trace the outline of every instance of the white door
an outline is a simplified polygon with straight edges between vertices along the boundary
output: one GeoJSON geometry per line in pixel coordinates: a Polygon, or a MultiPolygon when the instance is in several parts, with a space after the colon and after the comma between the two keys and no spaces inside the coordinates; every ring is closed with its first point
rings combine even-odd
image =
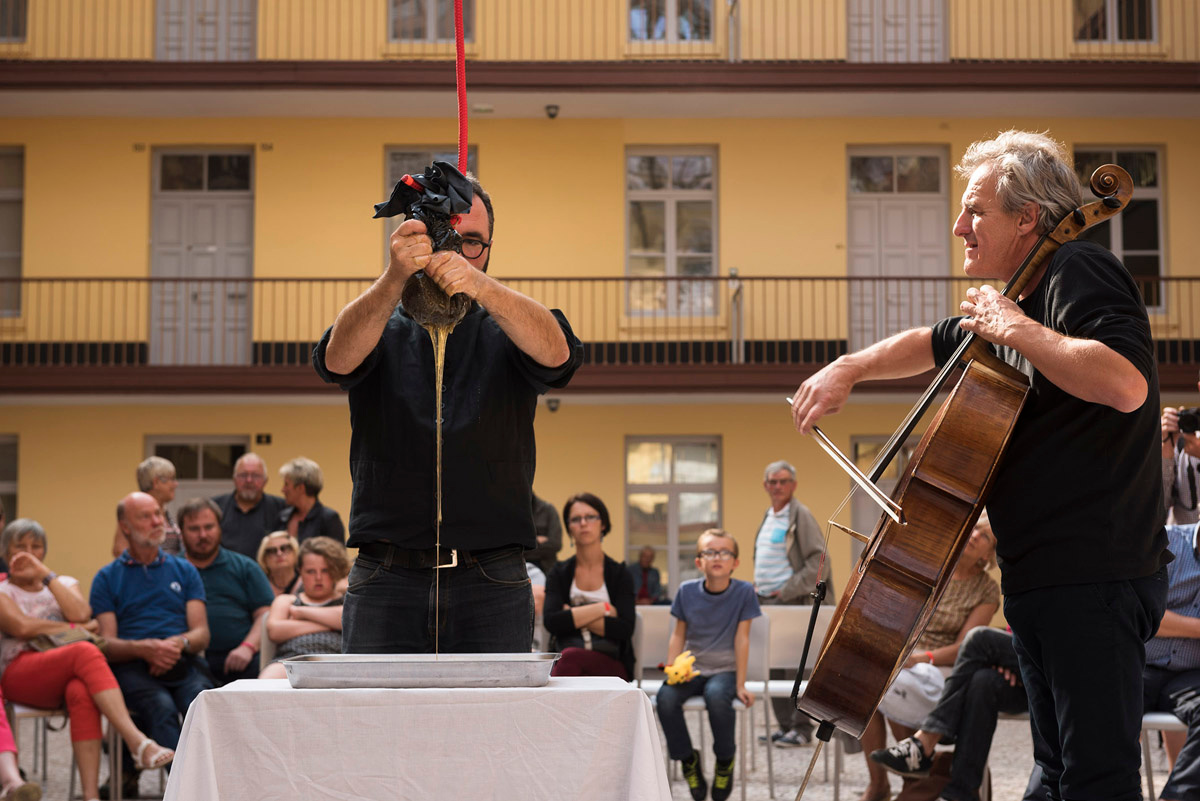
{"type": "Polygon", "coordinates": [[[158,0],[156,15],[156,57],[160,60],[183,61],[220,61],[249,60],[256,57],[256,0],[158,0]]]}
{"type": "Polygon", "coordinates": [[[155,186],[152,213],[152,279],[150,297],[150,363],[157,365],[235,365],[251,363],[250,323],[253,234],[253,198],[251,190],[251,153],[228,152],[165,152],[156,153],[155,186]]]}
{"type": "Polygon", "coordinates": [[[937,62],[946,60],[945,0],[848,0],[847,11],[848,33],[848,60],[852,62],[891,63],[937,62]]]}
{"type": "Polygon", "coordinates": [[[932,323],[949,313],[945,284],[935,280],[921,280],[949,275],[947,175],[944,155],[936,149],[925,148],[879,149],[852,149],[849,156],[848,251],[850,350],[858,350],[908,328],[932,323]]]}

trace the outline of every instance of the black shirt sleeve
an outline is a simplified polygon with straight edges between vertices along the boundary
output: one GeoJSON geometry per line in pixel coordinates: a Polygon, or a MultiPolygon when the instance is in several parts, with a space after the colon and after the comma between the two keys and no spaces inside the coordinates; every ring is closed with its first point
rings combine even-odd
{"type": "Polygon", "coordinates": [[[964,317],[963,315],[942,319],[932,327],[932,346],[935,362],[938,368],[942,368],[968,334],[958,325],[964,317]]]}
{"type": "Polygon", "coordinates": [[[553,308],[551,312],[560,326],[570,350],[570,356],[563,364],[552,368],[540,364],[514,344],[509,338],[507,342],[507,351],[510,359],[525,379],[541,394],[550,389],[558,389],[566,386],[583,361],[583,347],[581,341],[575,336],[569,323],[561,311],[553,308]]]}
{"type": "Polygon", "coordinates": [[[331,337],[332,325],[324,333],[314,349],[312,356],[312,363],[319,377],[327,383],[337,384],[342,390],[348,390],[362,381],[375,367],[380,362],[382,337],[379,342],[358,367],[348,374],[340,374],[329,370],[326,364],[326,352],[331,337]]]}

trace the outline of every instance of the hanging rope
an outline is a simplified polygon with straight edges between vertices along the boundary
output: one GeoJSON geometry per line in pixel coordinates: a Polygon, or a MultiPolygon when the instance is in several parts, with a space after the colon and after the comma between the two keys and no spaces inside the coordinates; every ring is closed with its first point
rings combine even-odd
{"type": "Polygon", "coordinates": [[[457,168],[462,174],[467,172],[468,111],[466,93],[464,28],[463,15],[463,0],[454,0],[454,12],[456,51],[456,80],[458,107],[458,157],[457,168]]]}

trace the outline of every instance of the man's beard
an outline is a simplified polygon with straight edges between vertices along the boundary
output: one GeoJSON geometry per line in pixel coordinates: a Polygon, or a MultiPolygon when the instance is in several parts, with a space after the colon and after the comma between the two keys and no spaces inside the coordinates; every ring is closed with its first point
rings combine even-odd
{"type": "Polygon", "coordinates": [[[249,490],[237,489],[235,494],[238,501],[248,504],[254,505],[258,503],[262,496],[262,492],[258,490],[249,490]]]}

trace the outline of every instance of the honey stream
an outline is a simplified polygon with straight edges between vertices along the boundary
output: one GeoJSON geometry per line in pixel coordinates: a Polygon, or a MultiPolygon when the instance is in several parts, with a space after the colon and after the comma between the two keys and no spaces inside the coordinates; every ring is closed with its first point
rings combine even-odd
{"type": "MultiPolygon", "coordinates": [[[[442,437],[443,413],[442,396],[446,343],[454,325],[446,326],[424,325],[431,338],[434,358],[436,450],[436,487],[435,492],[437,512],[435,531],[435,566],[440,558],[440,531],[442,520],[442,437]]],[[[440,625],[440,569],[435,568],[435,661],[440,653],[439,643],[440,625]]]]}

